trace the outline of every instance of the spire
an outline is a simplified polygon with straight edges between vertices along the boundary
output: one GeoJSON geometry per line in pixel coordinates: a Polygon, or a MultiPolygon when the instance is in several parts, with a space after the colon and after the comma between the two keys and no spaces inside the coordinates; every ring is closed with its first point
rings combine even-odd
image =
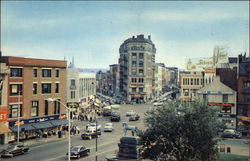
{"type": "Polygon", "coordinates": [[[75,66],[74,61],[74,56],[72,56],[72,68],[76,67],[75,66]]]}

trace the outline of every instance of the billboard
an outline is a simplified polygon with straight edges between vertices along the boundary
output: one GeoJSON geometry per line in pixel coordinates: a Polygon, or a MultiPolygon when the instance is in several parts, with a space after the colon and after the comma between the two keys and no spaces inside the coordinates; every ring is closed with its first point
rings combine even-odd
{"type": "Polygon", "coordinates": [[[188,59],[186,62],[186,70],[191,71],[203,71],[205,67],[206,68],[212,68],[214,64],[213,62],[213,58],[211,57],[209,58],[196,58],[188,59]]]}

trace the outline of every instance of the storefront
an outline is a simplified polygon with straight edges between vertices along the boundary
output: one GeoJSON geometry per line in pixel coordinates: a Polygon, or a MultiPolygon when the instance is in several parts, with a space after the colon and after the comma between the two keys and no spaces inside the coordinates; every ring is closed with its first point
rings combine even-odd
{"type": "Polygon", "coordinates": [[[6,123],[2,122],[0,122],[0,144],[7,144],[8,142],[8,133],[9,133],[13,132],[7,127],[6,123]]]}
{"type": "MultiPolygon", "coordinates": [[[[62,115],[57,115],[45,117],[35,118],[34,119],[20,120],[20,128],[19,126],[20,138],[21,140],[34,138],[41,137],[47,137],[51,135],[56,135],[58,131],[62,129],[62,126],[68,124],[68,121],[64,118],[66,118],[66,115],[64,114],[62,115]]],[[[18,129],[17,121],[10,121],[9,124],[10,129],[11,129],[16,136],[18,129]]]]}

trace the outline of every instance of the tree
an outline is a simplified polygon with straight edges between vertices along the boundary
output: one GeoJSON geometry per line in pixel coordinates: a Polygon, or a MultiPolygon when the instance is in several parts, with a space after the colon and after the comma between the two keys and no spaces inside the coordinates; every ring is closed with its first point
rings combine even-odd
{"type": "Polygon", "coordinates": [[[147,129],[139,134],[142,146],[140,150],[140,156],[145,159],[149,159],[163,161],[208,161],[213,160],[217,152],[216,148],[216,144],[218,140],[215,139],[217,135],[219,130],[223,127],[222,123],[218,120],[218,116],[216,110],[210,107],[196,103],[180,105],[171,103],[168,103],[167,105],[158,108],[147,112],[145,121],[147,129]]]}

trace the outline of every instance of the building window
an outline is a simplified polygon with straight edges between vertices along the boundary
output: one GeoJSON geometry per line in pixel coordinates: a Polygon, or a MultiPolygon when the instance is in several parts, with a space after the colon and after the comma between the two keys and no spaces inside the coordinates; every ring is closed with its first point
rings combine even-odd
{"type": "Polygon", "coordinates": [[[17,118],[18,116],[18,107],[20,109],[19,112],[19,116],[22,117],[22,104],[18,104],[20,105],[16,104],[14,105],[10,105],[9,110],[9,118],[17,118]]]}
{"type": "Polygon", "coordinates": [[[56,71],[56,77],[58,78],[60,76],[60,72],[58,68],[56,71]]]}
{"type": "Polygon", "coordinates": [[[31,114],[32,117],[38,116],[38,101],[32,101],[32,105],[31,114]]]}
{"type": "Polygon", "coordinates": [[[143,88],[139,88],[139,92],[143,92],[143,88]]]}
{"type": "Polygon", "coordinates": [[[50,94],[51,92],[51,84],[49,83],[43,83],[42,86],[42,94],[50,94]]]}
{"type": "Polygon", "coordinates": [[[191,78],[191,85],[193,85],[193,78],[191,78]]]}
{"type": "Polygon", "coordinates": [[[51,77],[51,70],[49,69],[42,69],[42,77],[51,77]]]}
{"type": "Polygon", "coordinates": [[[142,61],[139,62],[139,67],[143,67],[144,66],[144,62],[142,61]]]}
{"type": "Polygon", "coordinates": [[[135,59],[137,58],[137,54],[136,53],[132,53],[132,58],[135,59]]]}
{"type": "Polygon", "coordinates": [[[33,94],[37,94],[37,84],[35,82],[33,85],[33,94]]]}
{"type": "Polygon", "coordinates": [[[143,69],[139,69],[139,75],[143,75],[143,69]]]}
{"type": "Polygon", "coordinates": [[[144,57],[144,53],[139,53],[139,59],[143,59],[144,57]]]}
{"type": "Polygon", "coordinates": [[[11,68],[10,71],[10,77],[22,77],[22,68],[11,68]]]}
{"type": "Polygon", "coordinates": [[[55,93],[59,93],[59,83],[56,83],[55,92],[55,93]]]}
{"type": "Polygon", "coordinates": [[[189,96],[189,90],[187,89],[183,89],[184,96],[189,96]]]}
{"type": "Polygon", "coordinates": [[[136,69],[132,69],[132,75],[136,75],[137,73],[136,74],[136,69]]]}
{"type": "Polygon", "coordinates": [[[144,82],[144,78],[139,78],[139,81],[137,82],[143,83],[144,82]]]}
{"type": "Polygon", "coordinates": [[[75,86],[75,80],[73,78],[71,81],[71,86],[75,86]]]}
{"type": "Polygon", "coordinates": [[[223,106],[221,112],[222,113],[231,113],[231,107],[225,106],[223,106]]]}
{"type": "Polygon", "coordinates": [[[227,103],[228,101],[228,95],[227,94],[223,94],[223,103],[227,103]]]}
{"type": "Polygon", "coordinates": [[[19,94],[22,95],[22,84],[11,84],[10,87],[10,96],[18,96],[19,94]]]}
{"type": "Polygon", "coordinates": [[[71,99],[74,99],[75,97],[75,91],[71,91],[71,99]]]}
{"type": "Polygon", "coordinates": [[[135,78],[131,78],[131,82],[137,82],[137,79],[135,78]]]}
{"type": "Polygon", "coordinates": [[[197,85],[199,85],[199,79],[197,77],[197,85]]]}
{"type": "Polygon", "coordinates": [[[203,100],[207,100],[207,94],[203,94],[203,100]]]}
{"type": "Polygon", "coordinates": [[[247,90],[248,89],[249,91],[250,87],[250,82],[244,82],[244,89],[247,90]]]}
{"type": "Polygon", "coordinates": [[[37,69],[33,69],[33,77],[37,77],[37,69]]]}
{"type": "Polygon", "coordinates": [[[132,88],[132,92],[136,92],[136,88],[132,88]]]}
{"type": "MultiPolygon", "coordinates": [[[[57,106],[57,113],[60,114],[60,102],[56,102],[58,103],[57,106]]],[[[60,101],[60,99],[57,100],[60,101]]]]}
{"type": "Polygon", "coordinates": [[[54,104],[54,114],[60,114],[60,102],[57,102],[61,100],[59,100],[57,101],[55,101],[54,104]]]}
{"type": "Polygon", "coordinates": [[[136,61],[132,61],[132,67],[136,67],[137,62],[136,61]]]}
{"type": "Polygon", "coordinates": [[[47,100],[45,100],[45,111],[44,115],[48,115],[48,107],[49,105],[47,100]]]}

